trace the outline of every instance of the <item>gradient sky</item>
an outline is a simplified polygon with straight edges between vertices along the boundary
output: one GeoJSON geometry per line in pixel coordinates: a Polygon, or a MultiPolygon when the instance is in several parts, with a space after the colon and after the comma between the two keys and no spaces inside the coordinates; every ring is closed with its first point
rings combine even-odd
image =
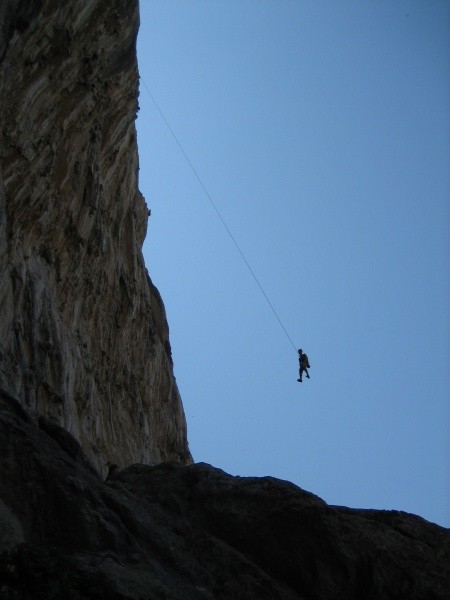
{"type": "Polygon", "coordinates": [[[450,344],[449,339],[450,111],[450,3],[446,0],[303,0],[141,0],[141,27],[137,43],[141,82],[138,133],[141,190],[152,212],[144,252],[147,268],[165,303],[170,329],[175,373],[186,412],[190,447],[195,461],[205,461],[234,475],[273,476],[291,481],[335,505],[408,511],[450,527],[450,344]],[[269,298],[288,334],[283,330],[155,106],[150,90],[269,298]],[[289,338],[309,354],[311,379],[298,384],[297,356],[289,338]]]}

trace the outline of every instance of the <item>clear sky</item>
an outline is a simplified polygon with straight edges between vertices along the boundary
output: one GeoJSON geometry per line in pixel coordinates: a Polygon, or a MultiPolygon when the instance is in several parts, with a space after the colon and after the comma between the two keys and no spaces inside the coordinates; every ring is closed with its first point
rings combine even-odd
{"type": "Polygon", "coordinates": [[[334,505],[408,511],[450,527],[450,322],[450,227],[450,3],[446,0],[141,0],[141,26],[137,44],[141,83],[138,134],[141,190],[152,212],[144,252],[147,268],[165,303],[170,328],[175,374],[186,412],[190,447],[195,461],[205,461],[234,475],[273,476],[291,481],[334,505]],[[273,305],[288,334],[284,332],[151,99],[150,90],[273,305]],[[296,347],[309,354],[311,379],[299,384],[296,347]]]}

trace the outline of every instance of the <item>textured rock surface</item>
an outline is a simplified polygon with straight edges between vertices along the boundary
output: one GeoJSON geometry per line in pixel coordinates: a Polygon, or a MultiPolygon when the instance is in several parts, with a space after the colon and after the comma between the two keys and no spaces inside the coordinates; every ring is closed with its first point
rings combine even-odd
{"type": "Polygon", "coordinates": [[[86,461],[73,437],[59,428],[39,429],[14,401],[0,394],[0,534],[3,514],[10,514],[7,552],[0,561],[0,597],[33,600],[53,598],[163,599],[322,600],[446,600],[450,583],[450,532],[415,516],[397,512],[357,510],[328,506],[324,501],[290,483],[271,478],[235,478],[204,464],[186,466],[169,462],[158,466],[134,465],[119,472],[112,481],[104,483],[86,461]]]}
{"type": "Polygon", "coordinates": [[[157,463],[164,460],[190,461],[183,410],[173,374],[167,324],[163,304],[144,267],[141,249],[147,226],[147,207],[137,188],[138,163],[135,124],[138,79],[135,46],[138,23],[137,0],[86,0],[63,2],[53,0],[1,0],[0,17],[0,386],[21,401],[35,415],[45,415],[73,433],[98,468],[104,469],[108,460],[122,466],[135,462],[157,463]]]}

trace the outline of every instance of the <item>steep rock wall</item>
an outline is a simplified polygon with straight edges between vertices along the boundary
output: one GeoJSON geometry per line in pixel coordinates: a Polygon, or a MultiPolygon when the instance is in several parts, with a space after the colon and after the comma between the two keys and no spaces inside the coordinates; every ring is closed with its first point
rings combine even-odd
{"type": "Polygon", "coordinates": [[[108,460],[122,466],[135,462],[158,463],[166,459],[190,462],[184,413],[173,373],[168,330],[163,304],[146,271],[141,250],[147,227],[148,209],[137,187],[138,162],[135,123],[137,109],[138,81],[135,44],[138,26],[138,0],[82,0],[63,3],[55,0],[5,0],[0,10],[0,387],[16,398],[35,416],[46,415],[71,432],[97,467],[103,469],[108,460]]]}

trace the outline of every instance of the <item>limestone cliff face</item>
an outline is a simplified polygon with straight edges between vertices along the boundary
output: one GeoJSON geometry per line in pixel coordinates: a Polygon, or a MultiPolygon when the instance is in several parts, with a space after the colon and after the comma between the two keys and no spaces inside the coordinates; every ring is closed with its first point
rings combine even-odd
{"type": "Polygon", "coordinates": [[[109,460],[123,466],[134,462],[157,463],[167,459],[190,463],[184,414],[173,373],[167,323],[161,297],[146,273],[141,250],[146,233],[148,210],[137,186],[138,162],[135,125],[138,85],[135,44],[138,25],[138,0],[83,0],[64,2],[53,0],[3,0],[0,11],[0,387],[16,398],[34,415],[44,415],[68,429],[80,442],[85,452],[100,469],[109,460]]]}

